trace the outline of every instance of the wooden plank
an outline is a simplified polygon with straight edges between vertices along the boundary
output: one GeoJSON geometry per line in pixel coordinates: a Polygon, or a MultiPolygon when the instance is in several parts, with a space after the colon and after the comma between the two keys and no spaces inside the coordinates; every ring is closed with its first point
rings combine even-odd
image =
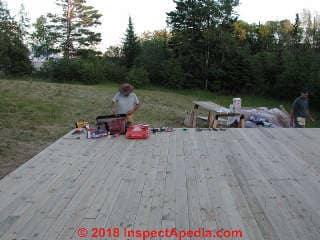
{"type": "Polygon", "coordinates": [[[208,186],[210,183],[209,178],[212,179],[214,178],[212,176],[208,176],[207,172],[210,168],[209,159],[207,149],[203,143],[202,144],[201,134],[196,132],[192,136],[191,140],[193,144],[192,151],[198,176],[198,188],[199,200],[200,214],[202,221],[202,226],[209,229],[217,229],[217,221],[216,223],[217,214],[213,204],[212,204],[209,193],[208,186]]]}
{"type": "MultiPolygon", "coordinates": [[[[123,181],[122,180],[123,174],[123,170],[128,166],[130,158],[130,154],[136,156],[139,149],[133,149],[134,144],[129,150],[119,152],[120,155],[113,156],[114,161],[116,161],[114,166],[110,167],[111,171],[104,185],[103,189],[100,193],[94,204],[90,207],[88,211],[84,216],[84,218],[91,219],[95,219],[95,225],[91,227],[101,227],[105,226],[107,220],[112,210],[113,205],[115,204],[118,197],[122,188],[123,181]]],[[[131,146],[134,142],[130,142],[131,146]]],[[[131,168],[129,165],[129,169],[131,168]]]]}
{"type": "Polygon", "coordinates": [[[175,207],[175,201],[176,203],[175,194],[175,179],[174,175],[177,170],[176,171],[175,165],[176,167],[175,161],[176,163],[176,151],[177,137],[176,133],[172,133],[174,134],[169,134],[169,144],[167,162],[166,174],[164,195],[161,222],[162,229],[170,228],[170,229],[175,227],[175,214],[176,216],[175,207]]]}
{"type": "MultiPolygon", "coordinates": [[[[77,207],[73,210],[72,209],[73,214],[69,221],[70,223],[66,226],[64,228],[60,234],[58,239],[68,239],[72,237],[82,220],[84,215],[88,212],[93,203],[98,197],[99,195],[103,193],[102,190],[109,179],[111,173],[117,165],[117,162],[121,156],[120,154],[124,151],[129,149],[135,146],[128,145],[128,148],[124,147],[123,141],[117,141],[114,147],[110,149],[101,156],[104,156],[100,159],[102,160],[100,168],[94,172],[93,176],[90,176],[87,182],[81,187],[88,190],[83,191],[83,195],[82,200],[79,201],[79,204],[73,204],[77,207]],[[105,158],[106,153],[108,153],[108,157],[105,158]]],[[[76,200],[75,198],[81,199],[79,192],[72,201],[76,200]]]]}
{"type": "Polygon", "coordinates": [[[177,229],[189,229],[188,208],[188,201],[186,183],[186,169],[184,160],[183,145],[183,139],[188,136],[187,131],[183,131],[180,129],[175,132],[178,140],[176,144],[176,157],[175,170],[176,168],[175,177],[175,200],[176,198],[175,210],[176,214],[175,219],[175,224],[177,229]]]}
{"type": "MultiPolygon", "coordinates": [[[[60,198],[58,202],[55,198],[50,198],[52,194],[42,193],[42,191],[38,192],[35,203],[32,208],[29,208],[25,214],[8,230],[6,234],[16,235],[16,233],[23,232],[21,228],[26,228],[31,229],[36,226],[38,221],[41,222],[41,216],[53,217],[55,216],[50,215],[50,211],[53,211],[54,209],[58,209],[57,217],[62,211],[69,202],[73,195],[78,192],[81,187],[83,183],[87,178],[85,172],[93,169],[97,165],[91,164],[90,160],[96,156],[94,153],[91,157],[81,155],[76,157],[77,160],[81,159],[86,165],[84,168],[84,174],[72,165],[71,164],[70,168],[65,170],[65,175],[63,175],[55,181],[53,187],[54,191],[51,192],[53,194],[57,193],[60,198]],[[30,222],[30,219],[37,215],[36,221],[30,222]],[[64,194],[66,193],[68,197],[59,195],[60,191],[64,194]],[[73,186],[78,185],[79,186],[71,188],[73,186]]],[[[92,149],[93,152],[99,154],[99,150],[105,145],[105,142],[100,141],[99,144],[95,144],[95,148],[92,149]]],[[[48,187],[46,191],[50,193],[50,188],[48,187]]],[[[78,161],[79,164],[82,161],[78,161]]],[[[80,167],[84,167],[81,164],[80,167]]],[[[29,233],[29,229],[27,232],[29,233]]]]}
{"type": "MultiPolygon", "coordinates": [[[[36,182],[29,187],[23,192],[23,196],[16,199],[14,198],[8,206],[2,210],[1,209],[1,214],[0,218],[14,214],[15,209],[19,206],[24,208],[22,213],[20,208],[20,214],[26,212],[25,216],[36,210],[40,206],[42,202],[44,202],[48,199],[50,199],[51,187],[54,182],[58,179],[64,175],[57,168],[56,173],[52,175],[55,177],[46,181],[36,182]],[[24,206],[29,206],[25,208],[24,206]]],[[[67,165],[67,169],[73,169],[72,161],[67,165]]],[[[21,227],[21,224],[17,223],[17,226],[21,227]]],[[[63,161],[61,165],[65,166],[64,165],[63,161]]],[[[81,154],[81,150],[79,153],[81,154]]]]}
{"type": "MultiPolygon", "coordinates": [[[[285,179],[286,177],[285,168],[275,167],[276,166],[271,167],[272,163],[272,158],[270,158],[271,153],[268,149],[269,142],[264,141],[264,145],[260,145],[257,141],[252,135],[258,133],[258,131],[252,132],[251,133],[250,137],[247,137],[242,133],[248,141],[247,142],[251,147],[249,152],[248,150],[249,155],[255,153],[254,155],[257,162],[253,161],[252,164],[255,164],[257,170],[260,171],[260,175],[264,177],[265,187],[264,185],[265,194],[269,194],[269,198],[265,200],[267,205],[274,205],[271,210],[265,211],[266,215],[273,212],[271,211],[278,208],[271,218],[271,221],[274,228],[282,227],[276,231],[280,234],[282,229],[288,229],[279,236],[281,236],[287,232],[287,236],[292,235],[292,237],[297,236],[309,236],[313,234],[300,229],[301,224],[297,224],[297,221],[295,213],[290,207],[290,205],[284,195],[283,191],[279,190],[276,185],[271,184],[267,181],[272,177],[277,178],[281,178],[283,175],[285,179]],[[276,219],[280,217],[283,219],[278,221],[278,224],[276,219]],[[266,167],[262,167],[262,164],[266,165],[266,167]],[[285,224],[289,223],[290,225],[285,224]],[[259,150],[256,152],[254,151],[259,150]]],[[[247,147],[244,144],[243,147],[247,147]]]]}
{"type": "Polygon", "coordinates": [[[156,141],[155,137],[151,136],[148,141],[143,141],[142,149],[146,149],[145,150],[142,155],[139,147],[136,157],[142,159],[138,167],[137,173],[135,177],[135,181],[134,185],[130,191],[129,200],[125,207],[124,213],[122,217],[122,225],[128,229],[134,229],[135,220],[141,201],[144,184],[145,178],[149,173],[151,171],[150,164],[146,164],[151,160],[153,152],[153,147],[149,147],[154,145],[156,141]]]}
{"type": "Polygon", "coordinates": [[[79,143],[74,141],[64,142],[60,140],[51,146],[37,155],[32,159],[24,164],[23,165],[0,181],[0,192],[2,193],[0,196],[0,211],[7,206],[12,203],[14,199],[18,201],[20,197],[26,198],[32,194],[34,190],[38,190],[38,188],[42,185],[46,186],[47,183],[52,181],[52,179],[56,178],[59,173],[56,168],[60,168],[63,165],[69,164],[70,159],[72,155],[76,152],[75,145],[77,144],[81,145],[83,142],[79,143]],[[57,157],[57,153],[60,152],[60,153],[57,157]],[[47,168],[49,164],[51,167],[47,168]]]}
{"type": "Polygon", "coordinates": [[[253,239],[263,239],[263,237],[259,227],[255,219],[247,201],[244,194],[241,189],[240,185],[234,173],[234,168],[230,167],[230,162],[228,161],[230,152],[222,146],[227,146],[230,140],[233,136],[232,132],[227,132],[220,137],[223,151],[224,152],[223,156],[225,156],[221,160],[224,164],[222,165],[225,176],[226,183],[231,190],[231,191],[227,192],[230,196],[226,196],[225,199],[233,199],[233,201],[229,203],[228,211],[239,213],[233,218],[238,220],[240,223],[238,230],[241,228],[244,236],[244,238],[253,239]]]}
{"type": "Polygon", "coordinates": [[[236,134],[234,134],[234,140],[229,142],[231,151],[228,160],[234,174],[249,205],[259,227],[264,239],[289,239],[295,236],[294,232],[290,227],[284,218],[282,211],[279,208],[280,204],[275,203],[276,199],[273,198],[276,194],[261,173],[256,167],[255,160],[258,156],[253,157],[248,154],[253,150],[250,146],[250,151],[246,151],[241,143],[246,145],[250,144],[244,139],[242,137],[240,142],[239,139],[235,139],[236,134]]]}
{"type": "Polygon", "coordinates": [[[150,165],[148,168],[151,169],[147,175],[145,175],[145,178],[143,190],[138,210],[135,220],[134,228],[137,229],[148,229],[149,222],[150,216],[150,211],[152,203],[153,192],[153,188],[156,183],[157,169],[160,159],[160,140],[157,136],[153,136],[156,138],[156,142],[153,148],[152,158],[146,163],[150,165]]]}
{"type": "Polygon", "coordinates": [[[212,111],[215,113],[229,113],[230,111],[230,110],[217,104],[212,102],[200,101],[196,101],[192,102],[196,105],[197,105],[207,110],[212,111]]]}
{"type": "MultiPolygon", "coordinates": [[[[105,182],[98,178],[104,178],[105,170],[105,166],[109,166],[105,163],[109,163],[105,159],[106,152],[101,151],[95,158],[97,162],[93,164],[94,166],[84,177],[88,178],[85,182],[80,184],[81,188],[72,198],[70,202],[63,210],[59,216],[57,220],[57,224],[49,229],[48,233],[45,237],[51,238],[57,234],[58,234],[59,238],[57,239],[63,239],[71,234],[76,230],[77,226],[81,221],[87,210],[91,204],[95,197],[99,192],[99,186],[105,182]],[[94,186],[98,183],[98,187],[94,186]],[[71,226],[68,225],[71,223],[71,226]]],[[[122,158],[126,159],[128,153],[133,146],[133,142],[122,144],[126,141],[122,141],[117,144],[117,148],[115,148],[113,152],[111,151],[111,155],[115,154],[116,158],[120,155],[120,159],[122,158]]]]}
{"type": "MultiPolygon", "coordinates": [[[[76,194],[80,187],[76,187],[78,181],[82,181],[83,177],[80,175],[86,172],[87,166],[92,165],[92,160],[96,155],[96,153],[100,152],[108,142],[104,142],[103,142],[102,138],[98,145],[94,140],[95,148],[87,144],[87,148],[88,152],[86,154],[75,157],[76,161],[76,164],[72,165],[73,167],[62,172],[64,173],[60,178],[53,182],[53,184],[49,189],[47,195],[46,193],[47,198],[42,198],[41,202],[37,205],[35,213],[32,217],[37,219],[33,221],[24,225],[23,233],[29,235],[37,235],[37,239],[41,237],[45,234],[47,229],[53,225],[56,221],[59,214],[57,212],[57,216],[50,215],[54,209],[61,209],[60,212],[64,209],[64,206],[68,204],[71,200],[73,195],[76,194]]],[[[33,214],[25,214],[28,216],[33,214]]]]}
{"type": "MultiPolygon", "coordinates": [[[[206,175],[208,191],[215,215],[215,219],[217,230],[222,228],[227,229],[231,229],[231,223],[226,213],[226,209],[224,205],[225,204],[222,197],[222,191],[223,191],[221,183],[224,175],[220,166],[221,166],[219,162],[220,158],[221,149],[217,146],[218,139],[214,135],[212,139],[211,136],[217,132],[204,132],[203,134],[199,134],[198,143],[205,149],[203,154],[201,158],[204,165],[204,170],[206,175]]],[[[222,134],[216,133],[220,135],[222,134]]]]}
{"type": "Polygon", "coordinates": [[[190,229],[197,229],[202,227],[201,212],[199,194],[198,190],[199,186],[199,181],[198,177],[197,164],[198,164],[195,160],[192,149],[193,149],[193,142],[192,140],[196,131],[189,131],[183,139],[183,149],[184,159],[186,171],[186,186],[187,192],[189,225],[190,229]]]}
{"type": "Polygon", "coordinates": [[[306,161],[308,165],[309,163],[310,168],[318,173],[320,172],[320,154],[318,150],[319,143],[313,140],[307,139],[303,136],[299,137],[297,137],[297,134],[291,129],[279,129],[279,133],[275,137],[284,144],[290,147],[290,150],[297,156],[302,160],[306,161]]]}
{"type": "Polygon", "coordinates": [[[317,239],[320,234],[320,184],[320,165],[318,161],[320,154],[316,150],[320,141],[318,137],[319,131],[288,129],[229,129],[225,131],[208,131],[198,132],[193,129],[186,130],[178,129],[172,133],[164,133],[153,135],[147,141],[129,141],[122,137],[111,139],[88,140],[84,139],[79,140],[61,139],[31,160],[31,164],[27,164],[0,181],[0,239],[78,239],[75,232],[80,226],[91,227],[126,227],[130,229],[158,229],[162,228],[193,229],[200,227],[215,229],[242,229],[245,239],[317,239]]]}
{"type": "Polygon", "coordinates": [[[148,229],[161,229],[161,223],[163,207],[164,203],[163,204],[166,180],[167,168],[167,163],[169,144],[169,135],[175,133],[165,133],[159,135],[160,141],[160,148],[159,163],[157,167],[157,172],[156,176],[155,183],[152,190],[152,201],[150,211],[150,216],[148,225],[148,229]]]}
{"type": "MultiPolygon", "coordinates": [[[[283,174],[287,173],[288,178],[293,179],[292,183],[298,188],[300,192],[305,194],[303,195],[308,198],[304,200],[313,207],[315,211],[319,211],[320,206],[317,202],[320,197],[320,188],[318,183],[320,182],[320,175],[318,171],[308,165],[308,163],[301,158],[297,157],[293,152],[289,146],[278,140],[274,136],[278,135],[274,131],[273,135],[268,135],[273,137],[271,141],[266,146],[265,150],[269,150],[270,155],[274,160],[277,164],[276,171],[279,167],[283,167],[283,174]],[[290,168],[286,167],[290,164],[290,168]]],[[[264,134],[269,134],[273,132],[261,130],[253,133],[257,138],[267,136],[264,134]]]]}
{"type": "Polygon", "coordinates": [[[222,200],[222,208],[224,212],[230,223],[229,227],[222,226],[223,228],[232,229],[241,229],[246,235],[246,229],[245,229],[243,221],[239,212],[237,209],[237,201],[240,199],[235,199],[233,192],[235,183],[230,181],[228,184],[228,178],[230,179],[229,174],[230,176],[230,171],[227,166],[227,160],[226,155],[227,157],[228,152],[224,146],[226,145],[226,140],[230,140],[225,138],[225,132],[215,132],[215,133],[208,135],[209,141],[205,141],[208,149],[215,147],[215,151],[210,151],[209,153],[215,161],[213,166],[216,172],[217,178],[216,184],[222,200]]]}
{"type": "MultiPolygon", "coordinates": [[[[300,234],[305,236],[311,239],[315,239],[320,234],[318,226],[320,226],[319,205],[315,199],[320,199],[319,188],[319,184],[315,184],[312,189],[312,193],[306,191],[310,185],[314,185],[314,181],[302,181],[300,175],[287,169],[288,163],[281,159],[273,157],[272,159],[279,161],[280,163],[276,162],[278,167],[274,166],[273,161],[265,161],[260,163],[261,167],[263,167],[264,173],[270,175],[269,180],[270,183],[281,192],[281,196],[286,202],[286,206],[289,206],[289,210],[295,221],[297,226],[300,226],[299,230],[300,234]],[[315,193],[313,189],[319,189],[315,193]]],[[[277,141],[273,141],[264,148],[266,152],[270,146],[269,150],[276,151],[285,148],[284,146],[281,146],[282,143],[277,143],[277,141]],[[280,145],[280,148],[277,149],[273,144],[280,145]]],[[[291,158],[290,161],[291,166],[292,166],[300,160],[291,158]]],[[[306,172],[303,167],[298,165],[300,168],[302,173],[306,172]]],[[[259,137],[258,133],[262,133],[263,131],[253,133],[259,137]]],[[[277,155],[281,156],[281,152],[277,155]]],[[[312,174],[308,174],[309,178],[312,174]]]]}
{"type": "Polygon", "coordinates": [[[104,226],[112,227],[118,227],[122,228],[125,227],[124,223],[124,219],[126,207],[127,203],[131,201],[130,197],[130,193],[135,184],[135,180],[139,172],[135,170],[141,163],[140,163],[143,158],[140,156],[138,151],[137,154],[133,154],[135,150],[142,150],[137,145],[143,142],[135,142],[137,149],[133,150],[133,153],[128,155],[125,164],[121,167],[120,165],[121,179],[121,185],[117,199],[113,205],[110,214],[105,222],[104,226]],[[133,171],[130,170],[132,167],[133,171]]]}

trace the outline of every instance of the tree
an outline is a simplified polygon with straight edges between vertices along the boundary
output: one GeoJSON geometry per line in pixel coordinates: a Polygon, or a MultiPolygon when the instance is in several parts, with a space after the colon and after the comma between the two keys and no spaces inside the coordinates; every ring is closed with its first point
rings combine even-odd
{"type": "Polygon", "coordinates": [[[167,36],[164,30],[161,34],[159,30],[149,34],[147,37],[144,33],[144,37],[141,41],[140,46],[140,51],[135,61],[135,65],[142,66],[148,71],[149,77],[151,82],[155,84],[163,84],[167,81],[166,76],[166,72],[165,68],[167,64],[166,63],[169,58],[169,53],[167,45],[167,36]]]}
{"type": "Polygon", "coordinates": [[[296,15],[295,22],[293,26],[292,37],[292,45],[295,49],[296,48],[302,43],[303,33],[303,29],[301,27],[301,23],[299,14],[297,13],[296,15]]]}
{"type": "Polygon", "coordinates": [[[18,23],[20,30],[22,40],[23,38],[24,43],[28,45],[29,30],[30,26],[30,19],[26,11],[24,4],[22,4],[21,3],[20,8],[18,15],[18,23]]]}
{"type": "Polygon", "coordinates": [[[22,37],[21,30],[18,23],[12,18],[8,9],[4,1],[0,0],[0,70],[6,74],[26,74],[30,73],[32,69],[30,60],[29,59],[29,52],[26,46],[24,45],[22,37]]]}
{"type": "Polygon", "coordinates": [[[304,42],[307,47],[312,47],[313,43],[313,36],[314,36],[313,32],[313,28],[312,15],[310,11],[311,10],[304,9],[302,15],[302,24],[305,30],[304,38],[304,42]]]}
{"type": "Polygon", "coordinates": [[[56,45],[57,35],[55,32],[51,31],[48,25],[47,18],[43,15],[38,18],[37,19],[35,24],[33,25],[35,29],[33,33],[31,35],[31,46],[33,53],[35,57],[44,57],[48,60],[50,55],[58,52],[57,46],[56,45]]]}
{"type": "Polygon", "coordinates": [[[125,38],[123,44],[123,49],[124,61],[125,65],[129,68],[134,64],[134,61],[137,56],[139,52],[139,48],[140,48],[138,39],[134,31],[134,28],[131,17],[129,17],[129,21],[127,30],[126,31],[125,38]]]}
{"type": "Polygon", "coordinates": [[[140,87],[144,87],[149,84],[149,79],[148,72],[143,68],[145,67],[139,67],[133,66],[130,70],[127,76],[126,81],[131,84],[138,88],[140,87]]]}
{"type": "Polygon", "coordinates": [[[122,54],[121,51],[121,47],[117,46],[110,46],[105,53],[105,56],[112,58],[121,58],[122,54]]]}
{"type": "Polygon", "coordinates": [[[248,34],[249,36],[250,27],[248,23],[241,20],[235,22],[233,28],[234,26],[234,33],[237,40],[241,42],[240,43],[244,45],[245,44],[249,37],[248,34]]]}
{"type": "Polygon", "coordinates": [[[281,21],[280,22],[279,36],[279,43],[285,48],[289,47],[290,45],[292,34],[294,29],[293,28],[293,24],[289,21],[291,20],[283,20],[281,21]]]}
{"type": "MultiPolygon", "coordinates": [[[[176,9],[168,13],[167,23],[172,28],[172,37],[169,44],[171,47],[186,73],[185,85],[189,87],[201,87],[208,88],[210,79],[210,68],[215,67],[221,67],[227,55],[228,47],[223,42],[225,38],[230,38],[233,36],[226,36],[231,34],[232,30],[232,25],[236,19],[234,11],[234,7],[240,3],[236,0],[221,0],[217,1],[209,0],[175,0],[176,5],[176,9]]],[[[216,68],[215,72],[219,72],[216,68]]]]}
{"type": "Polygon", "coordinates": [[[68,58],[74,56],[79,49],[83,48],[87,48],[95,45],[101,42],[101,33],[95,32],[95,27],[101,24],[100,20],[99,20],[102,15],[98,13],[98,10],[95,10],[93,6],[86,5],[86,0],[56,0],[56,4],[61,8],[61,14],[48,14],[52,24],[50,25],[51,31],[57,32],[60,45],[60,49],[64,52],[64,56],[68,58]]]}

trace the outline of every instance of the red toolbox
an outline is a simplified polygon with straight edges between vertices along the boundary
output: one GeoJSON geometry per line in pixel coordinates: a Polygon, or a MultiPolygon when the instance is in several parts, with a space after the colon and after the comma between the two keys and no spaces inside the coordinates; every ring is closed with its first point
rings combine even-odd
{"type": "Polygon", "coordinates": [[[147,125],[134,125],[132,126],[131,126],[127,129],[126,136],[127,139],[147,139],[150,135],[149,126],[147,125]]]}
{"type": "Polygon", "coordinates": [[[125,134],[126,130],[126,115],[124,114],[120,114],[118,115],[98,116],[96,119],[96,123],[98,130],[105,130],[109,132],[110,132],[111,135],[118,134],[125,134]]]}

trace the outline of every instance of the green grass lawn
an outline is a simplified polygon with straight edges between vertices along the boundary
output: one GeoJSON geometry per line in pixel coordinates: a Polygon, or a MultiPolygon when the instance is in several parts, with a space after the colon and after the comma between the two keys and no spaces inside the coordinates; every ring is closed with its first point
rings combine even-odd
{"type": "MultiPolygon", "coordinates": [[[[95,123],[95,117],[101,115],[110,114],[111,99],[117,90],[117,84],[108,84],[89,86],[70,84],[61,84],[28,80],[0,80],[0,133],[1,137],[0,148],[0,178],[30,158],[60,137],[72,128],[77,120],[86,120],[93,124],[95,123]]],[[[148,123],[156,127],[166,126],[177,127],[179,126],[178,122],[183,120],[185,116],[185,110],[192,110],[192,101],[197,100],[210,100],[224,106],[229,106],[233,97],[241,97],[244,106],[256,106],[277,107],[282,104],[289,110],[290,103],[284,102],[253,96],[220,96],[206,91],[194,90],[181,90],[181,91],[149,89],[150,90],[137,90],[135,91],[143,105],[140,111],[135,114],[134,118],[135,122],[142,123],[148,123]]],[[[308,127],[320,127],[320,122],[318,121],[308,127]]],[[[320,116],[318,112],[315,116],[318,120],[320,116]]]]}

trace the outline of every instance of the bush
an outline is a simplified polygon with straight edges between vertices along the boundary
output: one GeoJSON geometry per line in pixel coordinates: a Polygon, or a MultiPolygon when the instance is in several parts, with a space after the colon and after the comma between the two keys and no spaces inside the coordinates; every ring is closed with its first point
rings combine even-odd
{"type": "Polygon", "coordinates": [[[0,32],[0,71],[7,75],[24,75],[32,73],[32,67],[31,62],[29,58],[29,52],[27,48],[23,43],[22,40],[17,37],[11,39],[2,32],[0,32]]]}
{"type": "Polygon", "coordinates": [[[147,70],[150,82],[157,85],[161,85],[166,84],[167,79],[166,68],[166,61],[168,60],[169,56],[168,50],[166,46],[166,39],[153,39],[151,40],[146,40],[141,43],[141,49],[139,54],[135,60],[135,66],[143,66],[147,70]]]}
{"type": "Polygon", "coordinates": [[[127,82],[133,85],[138,88],[143,87],[149,84],[150,82],[148,74],[144,67],[139,67],[133,66],[135,67],[132,67],[128,74],[127,79],[126,77],[127,82]]]}
{"type": "Polygon", "coordinates": [[[173,60],[170,60],[165,63],[165,67],[166,77],[165,86],[172,88],[177,89],[183,88],[183,85],[185,81],[185,75],[183,70],[180,64],[176,61],[172,59],[173,60]]]}
{"type": "Polygon", "coordinates": [[[83,58],[65,59],[67,58],[58,59],[52,59],[46,62],[41,69],[41,75],[44,77],[49,78],[55,81],[64,82],[79,82],[87,84],[94,84],[109,81],[121,81],[125,78],[126,70],[125,68],[101,58],[96,57],[81,59],[83,58]]]}
{"type": "Polygon", "coordinates": [[[110,81],[114,81],[119,83],[123,82],[126,78],[127,74],[127,68],[119,64],[109,60],[105,59],[104,60],[104,74],[106,78],[106,80],[110,81]]]}

